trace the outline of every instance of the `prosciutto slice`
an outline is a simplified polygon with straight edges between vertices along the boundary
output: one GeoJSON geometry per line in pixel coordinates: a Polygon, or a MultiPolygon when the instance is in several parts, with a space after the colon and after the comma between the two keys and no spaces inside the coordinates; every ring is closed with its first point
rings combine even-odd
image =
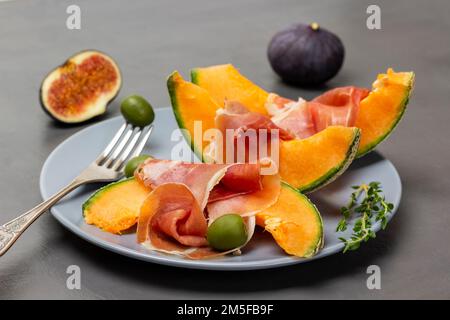
{"type": "Polygon", "coordinates": [[[276,124],[268,117],[259,113],[251,112],[243,105],[235,101],[226,101],[224,108],[217,110],[215,121],[216,128],[222,133],[206,148],[205,153],[217,163],[233,163],[238,162],[253,163],[260,159],[269,158],[272,143],[274,139],[290,140],[294,138],[294,135],[280,127],[276,124]],[[261,129],[265,130],[263,137],[261,129]]]}
{"type": "MultiPolygon", "coordinates": [[[[268,136],[274,130],[278,130],[278,136],[280,140],[305,139],[331,126],[354,126],[359,109],[360,102],[369,94],[369,89],[347,86],[330,90],[310,101],[306,101],[301,98],[295,101],[281,97],[275,94],[269,94],[266,103],[266,109],[271,117],[248,111],[246,107],[235,101],[226,101],[224,108],[217,111],[215,120],[216,126],[222,133],[221,141],[213,141],[206,150],[207,154],[217,162],[239,162],[237,158],[237,141],[248,138],[244,135],[250,130],[254,130],[259,138],[259,129],[266,129],[268,136]],[[227,153],[231,148],[225,144],[229,143],[226,131],[233,129],[234,157],[231,161],[227,153]]],[[[262,147],[270,152],[271,142],[267,139],[267,145],[262,147]]],[[[251,154],[248,149],[248,141],[245,141],[245,155],[251,154]]],[[[258,156],[261,142],[258,137],[257,151],[258,156]]],[[[247,158],[239,159],[244,162],[252,162],[247,158]]]]}
{"type": "Polygon", "coordinates": [[[315,126],[317,132],[324,130],[329,126],[337,125],[349,127],[355,125],[356,119],[359,109],[360,102],[369,94],[369,90],[363,88],[350,87],[344,87],[333,89],[316,98],[310,102],[308,104],[315,126]]]}
{"type": "Polygon", "coordinates": [[[266,106],[269,113],[274,116],[270,119],[278,126],[289,132],[291,136],[301,139],[306,138],[316,133],[315,124],[314,126],[313,118],[306,101],[301,98],[295,101],[280,97],[274,94],[270,94],[266,106]]]}
{"type": "Polygon", "coordinates": [[[323,130],[330,126],[354,126],[359,109],[360,102],[368,95],[369,90],[364,88],[359,88],[350,86],[332,89],[326,92],[311,101],[307,102],[302,99],[295,101],[280,97],[270,93],[266,103],[266,108],[268,112],[272,117],[273,122],[299,139],[303,139],[323,130]]]}
{"type": "Polygon", "coordinates": [[[137,241],[155,250],[182,255],[191,258],[203,258],[222,254],[207,248],[206,234],[208,225],[224,214],[233,213],[242,215],[248,229],[249,240],[253,233],[255,214],[271,206],[277,200],[280,190],[280,179],[278,175],[266,176],[260,176],[260,164],[198,164],[175,161],[148,159],[136,172],[135,177],[145,185],[153,190],[143,204],[138,222],[137,235],[137,241]]]}
{"type": "Polygon", "coordinates": [[[305,139],[331,126],[355,126],[360,103],[370,92],[366,89],[349,86],[330,90],[309,102],[300,98],[296,101],[290,100],[274,94],[269,94],[265,106],[270,116],[249,111],[245,106],[236,101],[225,101],[225,107],[216,111],[215,125],[221,134],[215,137],[205,150],[205,154],[216,163],[231,163],[242,162],[249,163],[270,159],[274,165],[278,165],[278,153],[271,152],[279,146],[280,140],[305,139]]]}
{"type": "Polygon", "coordinates": [[[279,130],[279,137],[284,140],[292,139],[293,137],[289,132],[278,126],[268,117],[256,112],[251,112],[242,104],[236,101],[226,101],[224,109],[219,109],[217,112],[215,122],[218,129],[223,132],[227,129],[233,129],[242,132],[252,129],[257,130],[262,129],[266,129],[270,132],[272,130],[279,130]]]}

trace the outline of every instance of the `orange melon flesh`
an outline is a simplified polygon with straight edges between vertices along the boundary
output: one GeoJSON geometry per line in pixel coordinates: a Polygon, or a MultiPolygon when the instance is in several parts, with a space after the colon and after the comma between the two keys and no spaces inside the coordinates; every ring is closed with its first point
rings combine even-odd
{"type": "Polygon", "coordinates": [[[402,116],[406,108],[414,83],[414,73],[410,72],[403,72],[395,73],[392,69],[388,69],[387,73],[378,75],[377,79],[373,84],[373,89],[365,99],[361,101],[359,113],[355,125],[360,128],[362,132],[360,145],[357,156],[359,157],[369,152],[373,149],[392,132],[402,116]]]}
{"type": "Polygon", "coordinates": [[[241,75],[237,69],[232,64],[226,64],[202,68],[198,68],[191,70],[191,78],[192,82],[207,90],[218,104],[223,107],[225,99],[239,101],[251,111],[267,114],[265,103],[268,97],[268,93],[254,84],[249,80],[241,75]]]}
{"type": "Polygon", "coordinates": [[[86,223],[94,225],[107,232],[118,234],[130,228],[136,224],[140,211],[141,205],[149,194],[151,190],[133,178],[109,184],[95,192],[83,205],[83,213],[86,223]]]}
{"type": "Polygon", "coordinates": [[[257,214],[256,219],[257,224],[266,230],[271,233],[277,243],[286,253],[300,257],[311,257],[320,250],[323,245],[323,223],[320,215],[317,209],[306,196],[305,196],[286,184],[283,184],[278,201],[271,207],[257,214]]]}
{"type": "Polygon", "coordinates": [[[284,181],[300,191],[305,192],[310,192],[331,182],[339,176],[342,172],[346,170],[351,161],[355,156],[358,145],[360,130],[354,127],[331,126],[320,132],[308,138],[301,140],[297,140],[281,141],[280,147],[279,168],[280,175],[284,181]]]}
{"type": "MultiPolygon", "coordinates": [[[[359,132],[358,128],[330,127],[322,132],[303,140],[282,141],[280,145],[280,172],[281,178],[302,192],[311,192],[323,186],[337,178],[348,166],[353,160],[359,140],[359,132]]],[[[203,152],[209,142],[204,141],[202,146],[195,145],[190,137],[199,136],[195,141],[201,141],[203,134],[194,132],[194,120],[202,120],[202,132],[214,126],[215,113],[219,106],[212,98],[208,91],[192,83],[186,81],[175,71],[168,79],[168,87],[174,114],[180,128],[187,129],[188,133],[185,137],[198,157],[207,162],[211,161],[203,152]]]]}

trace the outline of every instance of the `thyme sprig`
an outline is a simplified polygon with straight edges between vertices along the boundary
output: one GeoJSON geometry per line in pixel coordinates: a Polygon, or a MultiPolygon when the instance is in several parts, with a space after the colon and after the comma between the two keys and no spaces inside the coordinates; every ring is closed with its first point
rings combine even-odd
{"type": "Polygon", "coordinates": [[[342,237],[339,238],[345,245],[343,252],[345,252],[358,249],[362,243],[376,237],[375,232],[371,229],[373,219],[381,222],[382,229],[386,228],[388,221],[388,216],[394,208],[393,204],[385,201],[380,182],[370,182],[368,185],[364,184],[352,186],[353,192],[351,193],[350,200],[346,207],[342,207],[341,210],[342,218],[337,225],[336,232],[342,232],[347,230],[348,226],[349,220],[353,215],[357,214],[359,215],[353,227],[353,232],[350,238],[346,239],[342,237]],[[362,201],[358,200],[364,195],[362,201]]]}

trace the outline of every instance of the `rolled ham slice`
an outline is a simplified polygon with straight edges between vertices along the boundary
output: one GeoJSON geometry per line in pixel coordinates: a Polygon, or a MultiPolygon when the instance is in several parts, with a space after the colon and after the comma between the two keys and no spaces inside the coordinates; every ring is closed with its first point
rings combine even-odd
{"type": "Polygon", "coordinates": [[[280,179],[278,175],[266,176],[260,176],[260,164],[198,164],[175,161],[149,159],[136,171],[135,178],[153,190],[143,204],[138,222],[137,235],[137,240],[149,248],[167,253],[176,254],[195,259],[211,257],[228,253],[217,252],[207,247],[206,235],[208,224],[225,214],[233,213],[242,215],[247,226],[248,241],[253,234],[255,223],[254,214],[269,207],[277,201],[280,190],[280,179]]]}
{"type": "Polygon", "coordinates": [[[194,196],[186,185],[178,183],[163,184],[156,188],[145,201],[142,207],[138,223],[137,236],[139,244],[149,239],[154,246],[166,250],[174,250],[179,249],[181,245],[198,247],[207,245],[205,237],[207,227],[207,223],[203,213],[194,196]],[[177,241],[165,241],[169,236],[177,241]]]}

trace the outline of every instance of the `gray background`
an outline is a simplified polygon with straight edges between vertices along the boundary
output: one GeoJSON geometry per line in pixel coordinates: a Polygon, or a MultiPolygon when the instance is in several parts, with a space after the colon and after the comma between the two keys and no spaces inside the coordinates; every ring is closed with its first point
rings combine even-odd
{"type": "Polygon", "coordinates": [[[6,221],[41,201],[38,188],[39,171],[47,156],[61,141],[89,124],[72,127],[59,126],[49,119],[39,107],[38,96],[39,85],[45,74],[73,53],[86,48],[95,48],[107,52],[117,60],[123,72],[124,86],[104,118],[118,115],[118,102],[126,95],[134,93],[145,95],[157,108],[170,105],[165,86],[165,77],[176,68],[186,75],[191,67],[232,62],[264,88],[293,98],[301,95],[309,99],[329,87],[351,84],[369,86],[377,74],[390,66],[400,70],[415,70],[417,79],[416,89],[406,115],[396,132],[378,149],[397,166],[405,189],[399,211],[385,232],[356,252],[337,255],[307,264],[265,271],[226,273],[176,269],[140,262],[102,250],[76,237],[62,227],[48,214],[40,218],[26,233],[9,253],[0,259],[0,298],[82,298],[86,299],[107,298],[260,298],[264,299],[355,298],[450,298],[450,232],[449,120],[450,30],[450,3],[446,1],[301,1],[297,0],[205,1],[66,1],[21,0],[0,3],[0,175],[0,222],[6,221]],[[282,84],[271,70],[266,58],[267,43],[276,31],[298,21],[303,22],[317,21],[342,37],[347,51],[345,64],[339,75],[324,87],[314,90],[302,90],[282,84]],[[82,10],[82,30],[68,31],[65,26],[67,4],[78,3],[82,10]],[[382,11],[382,31],[370,31],[365,27],[366,9],[369,4],[379,4],[382,11]],[[80,265],[82,272],[82,290],[66,290],[66,267],[72,264],[80,265]],[[372,264],[380,265],[382,273],[382,291],[366,289],[366,268],[372,264]]]}

